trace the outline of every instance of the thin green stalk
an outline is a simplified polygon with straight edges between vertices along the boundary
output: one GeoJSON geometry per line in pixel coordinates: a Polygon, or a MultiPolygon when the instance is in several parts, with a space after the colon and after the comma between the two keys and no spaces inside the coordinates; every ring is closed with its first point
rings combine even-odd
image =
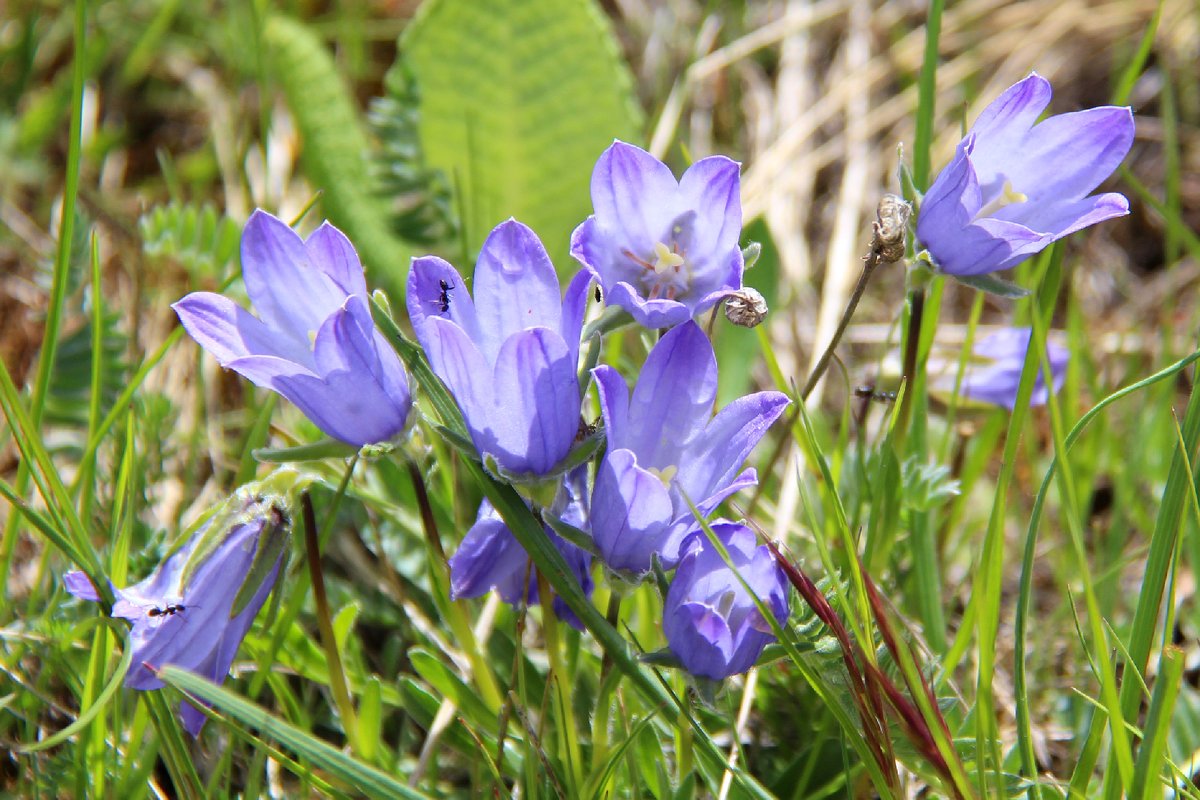
{"type": "Polygon", "coordinates": [[[936,98],[936,74],[939,58],[939,40],[945,0],[930,0],[927,13],[924,55],[918,82],[918,103],[916,114],[913,160],[913,183],[923,191],[928,185],[931,162],[931,151],[936,98]]]}
{"type": "MultiPolygon", "coordinates": [[[[989,776],[987,770],[989,765],[999,773],[1002,764],[996,720],[993,690],[1004,561],[1004,527],[1008,494],[1016,464],[1022,431],[1029,412],[1030,402],[1039,365],[1036,350],[1029,347],[1021,375],[1015,406],[1011,415],[991,511],[976,576],[972,600],[976,600],[977,689],[976,693],[975,724],[977,755],[977,778],[981,794],[988,796],[989,776]]],[[[1038,297],[1040,308],[1052,308],[1059,288],[1043,282],[1038,297]]],[[[1051,258],[1061,260],[1061,249],[1056,247],[1051,250],[1051,258]]],[[[1033,314],[1043,313],[1035,306],[1033,314]]]]}
{"type": "MultiPolygon", "coordinates": [[[[101,407],[104,364],[103,329],[103,310],[101,276],[98,240],[94,232],[91,236],[91,273],[92,317],[91,321],[92,347],[88,424],[89,437],[99,423],[101,407]]],[[[80,516],[85,519],[89,518],[94,488],[93,464],[86,475],[81,475],[79,479],[83,489],[79,502],[80,516]]]]}
{"type": "Polygon", "coordinates": [[[420,469],[415,461],[406,456],[405,461],[416,496],[426,540],[430,548],[432,557],[429,564],[431,576],[435,586],[435,597],[443,611],[457,641],[471,665],[473,679],[481,694],[481,698],[491,713],[498,714],[503,704],[503,698],[491,666],[484,657],[463,605],[449,599],[449,583],[448,563],[441,541],[433,511],[420,469]]]}
{"type": "Polygon", "coordinates": [[[562,645],[557,616],[554,611],[550,586],[543,575],[537,573],[537,580],[542,609],[543,633],[545,640],[545,649],[549,662],[551,679],[554,683],[555,701],[559,716],[559,726],[560,756],[564,764],[569,790],[573,796],[584,786],[583,763],[572,702],[571,680],[562,658],[562,645]]]}
{"type": "MultiPolygon", "coordinates": [[[[1017,716],[1018,751],[1021,755],[1023,774],[1027,779],[1036,780],[1037,771],[1027,690],[1026,647],[1032,601],[1032,582],[1038,530],[1048,491],[1058,466],[1057,454],[1045,474],[1035,499],[1025,540],[1015,618],[1014,684],[1017,716]]],[[[1064,446],[1068,452],[1091,422],[1110,405],[1156,383],[1174,377],[1200,358],[1199,350],[1162,370],[1146,378],[1109,395],[1082,416],[1065,438],[1064,446]]],[[[1093,750],[1098,754],[1102,727],[1095,727],[1083,750],[1085,754],[1093,750]]],[[[1033,790],[1040,797],[1040,790],[1035,782],[1033,790]]],[[[1087,760],[1086,755],[1081,760],[1081,765],[1087,760]]],[[[1083,771],[1090,773],[1090,766],[1083,771]]]]}
{"type": "MultiPolygon", "coordinates": [[[[608,726],[611,712],[612,694],[619,682],[619,673],[613,671],[612,658],[605,652],[602,657],[599,682],[600,686],[593,715],[591,744],[592,748],[592,773],[602,769],[607,757],[608,743],[608,726]]],[[[619,620],[620,614],[621,594],[611,591],[609,599],[606,617],[607,622],[615,628],[619,620]]]]}
{"type": "Polygon", "coordinates": [[[1162,796],[1161,776],[1166,758],[1167,738],[1171,728],[1171,717],[1181,684],[1186,659],[1183,651],[1173,645],[1163,649],[1159,665],[1159,672],[1154,685],[1149,711],[1143,731],[1143,741],[1139,749],[1132,785],[1134,792],[1131,796],[1143,800],[1162,796]]]}
{"type": "MultiPolygon", "coordinates": [[[[74,49],[72,80],[72,109],[68,139],[68,149],[55,264],[41,348],[29,412],[33,434],[38,436],[57,349],[68,281],[78,193],[81,155],[82,110],[86,61],[87,0],[75,0],[74,49]]],[[[8,515],[0,545],[0,597],[7,597],[8,578],[12,571],[9,567],[15,545],[19,515],[8,515]]],[[[30,480],[29,465],[23,460],[19,465],[14,488],[18,495],[24,497],[30,480]]]]}
{"type": "Polygon", "coordinates": [[[342,726],[352,751],[356,754],[360,753],[358,721],[340,656],[324,583],[317,524],[310,495],[306,491],[301,497],[306,555],[310,574],[320,636],[327,662],[330,688],[342,719],[342,726]]]}
{"type": "MultiPolygon", "coordinates": [[[[1075,559],[1075,570],[1083,585],[1088,624],[1096,659],[1100,670],[1101,695],[1109,714],[1112,745],[1110,753],[1118,769],[1109,771],[1112,786],[1117,786],[1127,794],[1131,787],[1133,769],[1132,750],[1120,711],[1117,680],[1105,629],[1105,623],[1096,594],[1083,536],[1080,508],[1072,466],[1067,455],[1061,410],[1055,392],[1048,392],[1048,406],[1056,455],[1061,454],[1057,474],[1060,493],[1064,502],[1063,512],[1075,559]]],[[[1029,351],[1037,354],[1047,387],[1052,384],[1052,371],[1046,347],[1047,318],[1035,312],[1032,316],[1032,335],[1029,351]]],[[[1053,260],[1045,278],[1046,285],[1057,287],[1061,281],[1061,260],[1053,260]]],[[[1127,673],[1126,684],[1131,683],[1127,673]]]]}

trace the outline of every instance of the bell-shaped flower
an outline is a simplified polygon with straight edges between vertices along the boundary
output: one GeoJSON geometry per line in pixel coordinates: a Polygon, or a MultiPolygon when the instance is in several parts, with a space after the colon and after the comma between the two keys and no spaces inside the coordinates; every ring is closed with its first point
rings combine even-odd
{"type": "MultiPolygon", "coordinates": [[[[193,535],[186,545],[163,561],[147,578],[124,589],[113,588],[117,599],[112,608],[112,616],[127,619],[132,623],[129,646],[133,648],[132,664],[123,684],[135,690],[152,690],[164,687],[154,671],[164,665],[175,665],[222,684],[227,675],[240,644],[276,582],[282,554],[281,548],[251,599],[237,614],[232,614],[234,601],[251,571],[262,535],[269,530],[274,535],[286,522],[281,511],[267,503],[255,503],[239,516],[212,550],[190,572],[186,585],[182,583],[191,557],[206,536],[207,526],[193,535]]],[[[69,571],[63,578],[69,592],[82,599],[99,602],[99,594],[83,572],[69,571]]],[[[196,737],[207,717],[186,700],[180,707],[184,728],[196,737]]]]}
{"type": "Polygon", "coordinates": [[[746,671],[754,665],[765,646],[776,638],[747,587],[768,608],[780,625],[785,623],[789,615],[788,581],[766,545],[756,546],[755,533],[744,525],[717,521],[709,527],[726,550],[733,568],[726,562],[703,530],[696,530],[685,539],[681,547],[681,557],[664,602],[664,632],[671,651],[692,675],[718,680],[746,671]]]}
{"type": "Polygon", "coordinates": [[[403,429],[412,403],[406,373],[396,353],[374,328],[362,266],[349,239],[327,222],[304,240],[280,219],[257,209],[247,223],[240,243],[244,283],[257,317],[222,295],[206,292],[191,293],[173,305],[187,332],[225,367],[235,371],[259,386],[274,390],[292,402],[326,434],[356,446],[389,440],[403,429]]]}
{"type": "Polygon", "coordinates": [[[649,354],[631,396],[623,377],[609,365],[593,369],[606,430],[607,452],[596,474],[592,500],[592,533],[598,552],[611,569],[640,573],[650,570],[654,553],[668,569],[678,560],[680,542],[696,521],[688,500],[704,515],[711,513],[726,497],[757,482],[756,470],[741,468],[749,453],[790,402],[782,392],[766,391],[739,398],[713,416],[718,380],[717,364],[711,344],[698,325],[689,321],[665,333],[649,354]]]}
{"type": "MultiPolygon", "coordinates": [[[[452,600],[481,596],[490,590],[495,590],[505,602],[514,605],[539,603],[539,593],[535,569],[527,553],[489,502],[485,499],[479,509],[476,522],[469,530],[456,553],[449,559],[452,600]]],[[[550,512],[566,523],[585,532],[589,529],[589,514],[587,494],[587,467],[578,467],[565,477],[550,512]]],[[[593,587],[591,572],[591,554],[565,540],[546,525],[545,531],[567,562],[585,594],[590,597],[593,587]]],[[[581,621],[560,598],[555,597],[553,606],[556,615],[578,629],[583,630],[581,621]]]]}
{"type": "Polygon", "coordinates": [[[1131,147],[1135,125],[1128,107],[1104,106],[1050,117],[1036,122],[1051,100],[1051,84],[1035,73],[1009,88],[984,110],[958,148],[954,159],[938,176],[921,203],[916,235],[942,273],[958,276],[974,276],[1010,268],[1059,239],[1088,226],[1128,213],[1128,200],[1118,193],[1089,194],[1115,170],[1131,147]]]}
{"type": "Polygon", "coordinates": [[[581,270],[562,297],[555,270],[544,247],[532,229],[512,219],[497,226],[483,243],[473,278],[474,299],[456,269],[439,257],[429,256],[414,259],[408,280],[407,307],[414,331],[433,368],[457,401],[476,448],[510,474],[548,475],[566,457],[579,429],[581,395],[577,376],[579,343],[590,277],[581,270]]]}
{"type": "MultiPolygon", "coordinates": [[[[999,406],[1012,410],[1016,404],[1020,378],[1031,339],[1031,329],[1027,327],[1001,329],[985,336],[974,344],[959,386],[959,397],[969,401],[999,406]]],[[[930,391],[948,395],[954,390],[958,362],[957,358],[931,358],[928,367],[931,376],[930,391]]],[[[1065,378],[1069,357],[1069,349],[1049,337],[1047,343],[1047,354],[1052,374],[1051,386],[1054,393],[1060,389],[1065,378]]],[[[1047,387],[1039,362],[1039,369],[1030,402],[1033,407],[1047,404],[1051,389],[1047,387]]]]}
{"type": "Polygon", "coordinates": [[[669,168],[645,150],[616,140],[599,158],[592,174],[591,193],[595,213],[574,230],[570,253],[588,268],[602,286],[607,302],[627,310],[643,327],[662,328],[677,325],[707,310],[725,296],[742,288],[743,258],[739,245],[742,225],[739,164],[721,155],[696,161],[677,182],[669,168]]]}

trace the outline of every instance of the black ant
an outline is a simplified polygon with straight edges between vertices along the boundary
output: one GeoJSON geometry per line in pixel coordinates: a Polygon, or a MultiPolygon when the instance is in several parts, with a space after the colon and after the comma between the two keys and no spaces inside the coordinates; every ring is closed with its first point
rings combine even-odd
{"type": "Polygon", "coordinates": [[[440,312],[445,313],[449,311],[450,303],[450,294],[454,287],[453,284],[441,278],[439,281],[440,288],[440,292],[438,301],[440,305],[440,312]]]}
{"type": "Polygon", "coordinates": [[[897,392],[876,391],[874,386],[864,385],[856,388],[854,391],[855,396],[880,402],[894,402],[897,398],[897,392]]]}
{"type": "Polygon", "coordinates": [[[594,290],[594,294],[595,302],[599,303],[602,301],[602,297],[601,288],[597,285],[594,290]]]}
{"type": "Polygon", "coordinates": [[[148,617],[173,616],[178,613],[182,613],[186,610],[186,606],[182,604],[167,604],[163,609],[156,606],[150,608],[147,613],[148,617]]]}

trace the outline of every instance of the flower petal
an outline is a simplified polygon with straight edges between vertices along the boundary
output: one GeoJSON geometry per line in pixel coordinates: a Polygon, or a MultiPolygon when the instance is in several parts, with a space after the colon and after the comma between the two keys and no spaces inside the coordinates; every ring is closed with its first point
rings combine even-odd
{"type": "Polygon", "coordinates": [[[561,331],[562,301],[557,275],[542,243],[530,228],[511,218],[495,228],[483,244],[475,271],[473,292],[479,324],[479,336],[476,343],[490,363],[494,363],[502,344],[515,333],[535,327],[544,327],[556,332],[561,331]]]}
{"type": "Polygon", "coordinates": [[[625,380],[616,369],[608,365],[600,365],[591,370],[597,388],[601,411],[604,420],[607,445],[610,449],[630,448],[628,433],[629,390],[625,380]]]}
{"type": "Polygon", "coordinates": [[[1106,106],[1053,116],[1038,124],[1023,137],[1007,141],[1008,147],[986,148],[980,144],[973,158],[981,185],[985,185],[994,180],[1008,180],[1015,191],[1023,192],[1028,198],[1027,202],[1008,206],[1005,210],[1036,206],[1041,203],[1079,199],[1091,192],[1117,168],[1130,149],[1134,135],[1134,125],[1130,108],[1106,106]]]}
{"type": "Polygon", "coordinates": [[[489,425],[494,392],[491,382],[492,370],[468,335],[455,322],[437,317],[429,317],[425,326],[425,339],[422,343],[433,370],[446,385],[458,404],[477,447],[487,453],[493,446],[489,425]]]}
{"type": "Polygon", "coordinates": [[[981,112],[970,132],[983,142],[1019,135],[1031,129],[1051,101],[1052,89],[1048,81],[1036,73],[1032,74],[1008,88],[981,112]]]}
{"type": "Polygon", "coordinates": [[[663,329],[676,326],[692,318],[693,313],[690,307],[678,301],[663,299],[647,300],[640,295],[632,284],[621,281],[607,288],[607,302],[628,311],[641,326],[650,329],[663,329]]]}
{"type": "Polygon", "coordinates": [[[651,554],[658,552],[672,512],[671,501],[666,489],[658,478],[638,465],[636,455],[628,449],[609,450],[597,471],[592,498],[592,534],[598,550],[607,565],[614,569],[643,573],[651,568],[651,554]]]}
{"type": "Polygon", "coordinates": [[[311,264],[303,241],[290,227],[275,217],[261,210],[256,210],[244,228],[241,243],[241,256],[244,282],[254,308],[268,327],[283,332],[294,341],[307,342],[309,334],[317,330],[325,319],[343,303],[346,294],[330,277],[311,264]]]}
{"type": "Polygon", "coordinates": [[[569,283],[562,301],[561,335],[571,353],[571,361],[577,364],[582,329],[593,278],[588,270],[580,270],[569,283]]]}
{"type": "Polygon", "coordinates": [[[324,273],[347,295],[359,295],[365,298],[368,294],[363,267],[356,251],[349,239],[342,232],[326,220],[305,240],[305,248],[309,261],[315,268],[324,273]]]}
{"type": "Polygon", "coordinates": [[[68,592],[79,599],[95,602],[100,602],[100,595],[85,573],[76,569],[63,574],[63,583],[68,592]]]}
{"type": "Polygon", "coordinates": [[[196,292],[188,295],[172,305],[188,334],[224,366],[237,359],[252,355],[272,355],[306,365],[311,365],[312,358],[305,341],[298,341],[269,328],[261,321],[226,297],[208,292],[196,292]]]}
{"type": "Polygon", "coordinates": [[[700,327],[693,322],[687,322],[670,330],[652,349],[643,367],[630,402],[630,418],[629,441],[644,467],[661,469],[680,465],[680,456],[709,421],[717,389],[717,366],[712,347],[700,327]]]}
{"type": "Polygon", "coordinates": [[[525,597],[529,584],[528,577],[533,575],[530,558],[486,499],[479,510],[475,524],[470,528],[456,552],[449,560],[451,582],[450,595],[452,600],[477,597],[495,589],[505,601],[513,604],[527,600],[531,603],[535,598],[525,597]]]}
{"type": "Polygon", "coordinates": [[[515,472],[549,473],[567,454],[579,428],[581,400],[575,365],[565,344],[557,332],[543,328],[516,333],[506,340],[497,356],[493,375],[494,399],[489,426],[494,436],[497,456],[504,467],[515,472]]]}
{"type": "Polygon", "coordinates": [[[450,320],[460,327],[472,341],[479,341],[479,335],[474,303],[464,281],[456,270],[448,262],[434,256],[413,259],[407,283],[406,303],[409,317],[417,337],[423,348],[427,347],[425,325],[427,318],[438,317],[450,320]]]}
{"type": "Polygon", "coordinates": [[[740,199],[740,164],[724,156],[711,156],[695,162],[678,181],[682,207],[695,211],[697,218],[706,224],[697,226],[687,254],[690,258],[695,254],[710,254],[715,257],[724,257],[729,251],[738,250],[742,227],[742,213],[740,199]]]}
{"type": "Polygon", "coordinates": [[[694,440],[680,466],[677,480],[695,503],[710,496],[731,481],[753,449],[791,402],[785,394],[772,391],[764,391],[737,399],[726,406],[705,427],[703,435],[694,440]]]}
{"type": "Polygon", "coordinates": [[[919,241],[939,260],[948,259],[955,249],[960,232],[970,223],[981,208],[981,195],[971,158],[975,145],[974,136],[968,136],[959,146],[953,160],[937,177],[922,201],[917,223],[917,234],[919,241]]]}
{"type": "Polygon", "coordinates": [[[1051,234],[1055,240],[1102,221],[1127,215],[1129,211],[1128,199],[1118,193],[1105,193],[1076,200],[1048,201],[1026,211],[1018,206],[1009,206],[999,211],[997,218],[1011,221],[1029,228],[1051,234]]]}
{"type": "Polygon", "coordinates": [[[605,150],[595,165],[591,181],[591,194],[596,218],[601,228],[619,234],[619,245],[641,255],[653,253],[655,243],[663,242],[672,222],[684,209],[679,200],[679,185],[668,167],[645,150],[618,140],[605,150]]]}

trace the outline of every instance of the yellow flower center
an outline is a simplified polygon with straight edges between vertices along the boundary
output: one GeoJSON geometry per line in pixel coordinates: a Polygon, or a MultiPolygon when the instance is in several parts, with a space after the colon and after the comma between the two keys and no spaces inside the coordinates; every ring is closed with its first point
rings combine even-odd
{"type": "Polygon", "coordinates": [[[998,211],[1007,206],[1028,201],[1028,196],[1020,192],[1015,191],[1010,181],[1005,181],[1002,192],[996,198],[984,205],[976,215],[976,219],[994,216],[998,211]]]}

